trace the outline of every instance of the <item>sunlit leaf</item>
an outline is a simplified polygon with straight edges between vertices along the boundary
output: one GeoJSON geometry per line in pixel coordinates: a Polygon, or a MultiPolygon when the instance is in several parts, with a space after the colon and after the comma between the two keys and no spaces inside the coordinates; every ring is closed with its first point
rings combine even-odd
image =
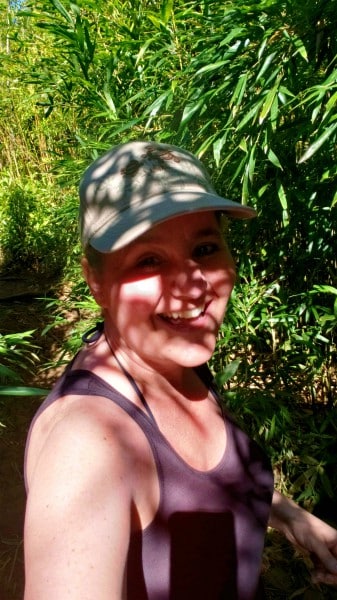
{"type": "Polygon", "coordinates": [[[228,63],[228,60],[222,60],[202,67],[196,71],[195,76],[199,76],[199,75],[218,70],[228,63]]]}
{"type": "Polygon", "coordinates": [[[256,80],[257,83],[263,76],[269,67],[272,63],[276,55],[276,52],[272,52],[271,54],[267,56],[260,70],[257,75],[256,80]]]}
{"type": "Polygon", "coordinates": [[[56,9],[68,22],[69,23],[73,24],[73,20],[70,14],[59,0],[50,0],[51,3],[56,9]]]}
{"type": "Polygon", "coordinates": [[[256,103],[248,112],[237,125],[237,131],[241,130],[249,121],[255,121],[257,118],[260,106],[261,106],[263,101],[261,100],[256,103]]]}
{"type": "Polygon", "coordinates": [[[230,105],[231,107],[235,106],[235,108],[238,108],[244,95],[247,83],[248,77],[248,75],[249,74],[245,73],[240,76],[230,101],[230,105]]]}
{"type": "Polygon", "coordinates": [[[226,138],[226,136],[222,136],[222,137],[217,139],[213,144],[213,153],[215,161],[217,166],[219,166],[220,162],[222,148],[223,148],[226,138]]]}
{"type": "Polygon", "coordinates": [[[271,148],[269,148],[267,153],[267,157],[270,162],[275,166],[280,169],[283,170],[283,168],[278,158],[271,148]]]}
{"type": "Polygon", "coordinates": [[[162,1],[161,10],[161,19],[166,25],[171,16],[173,8],[173,0],[164,0],[162,1]]]}
{"type": "Polygon", "coordinates": [[[46,396],[50,390],[46,389],[39,388],[26,386],[0,386],[0,396],[46,396]]]}
{"type": "Polygon", "coordinates": [[[204,106],[205,102],[205,98],[203,95],[198,101],[189,103],[185,106],[181,120],[181,127],[185,126],[192,118],[194,115],[196,113],[204,106]]]}
{"type": "Polygon", "coordinates": [[[334,287],[329,285],[321,285],[318,284],[314,285],[314,290],[325,293],[330,293],[337,296],[337,288],[334,287]]]}
{"type": "Polygon", "coordinates": [[[270,112],[276,96],[277,99],[278,84],[276,84],[267,94],[259,114],[259,124],[262,124],[263,122],[270,112]]]}
{"type": "Polygon", "coordinates": [[[247,169],[249,180],[252,184],[253,182],[254,174],[255,170],[255,166],[256,160],[255,161],[256,144],[253,144],[249,154],[249,159],[247,169]]]}
{"type": "Polygon", "coordinates": [[[324,120],[329,113],[333,110],[334,110],[337,104],[337,90],[329,99],[327,103],[326,103],[324,115],[323,114],[322,120],[324,120]]]}
{"type": "Polygon", "coordinates": [[[308,60],[308,56],[307,53],[306,48],[302,41],[299,37],[295,37],[293,40],[293,42],[295,46],[297,51],[307,63],[308,60]]]}
{"type": "Polygon", "coordinates": [[[312,157],[330,137],[337,127],[337,122],[333,123],[333,124],[326,128],[324,132],[317,138],[313,144],[312,143],[304,154],[298,161],[299,165],[312,157]]]}
{"type": "Polygon", "coordinates": [[[138,52],[136,60],[136,67],[141,62],[145,54],[149,47],[153,42],[153,38],[149,38],[141,47],[139,51],[138,52]]]}
{"type": "Polygon", "coordinates": [[[240,359],[236,359],[231,362],[225,366],[221,373],[217,374],[216,379],[218,386],[222,386],[234,377],[239,367],[241,362],[240,359]]]}
{"type": "Polygon", "coordinates": [[[283,223],[285,227],[289,224],[288,205],[287,197],[286,192],[283,185],[279,179],[277,179],[276,182],[276,187],[279,200],[281,204],[283,210],[282,217],[283,223]]]}

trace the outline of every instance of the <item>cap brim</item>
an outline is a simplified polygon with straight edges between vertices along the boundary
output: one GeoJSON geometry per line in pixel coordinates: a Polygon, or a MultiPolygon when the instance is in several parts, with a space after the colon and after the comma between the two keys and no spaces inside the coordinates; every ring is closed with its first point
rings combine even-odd
{"type": "Polygon", "coordinates": [[[130,207],[115,218],[110,220],[100,227],[88,241],[92,247],[103,253],[113,252],[125,246],[156,225],[179,216],[190,213],[211,211],[215,210],[223,212],[230,217],[241,219],[250,219],[256,216],[256,211],[252,208],[221,197],[215,194],[183,191],[185,192],[169,192],[147,200],[135,206],[130,207]]]}

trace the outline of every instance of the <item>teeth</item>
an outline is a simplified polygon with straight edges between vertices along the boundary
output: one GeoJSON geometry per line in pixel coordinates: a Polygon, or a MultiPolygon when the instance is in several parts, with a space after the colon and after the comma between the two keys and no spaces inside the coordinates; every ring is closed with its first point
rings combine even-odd
{"type": "Polygon", "coordinates": [[[181,312],[173,312],[169,314],[164,314],[165,318],[174,319],[174,320],[183,319],[191,319],[199,317],[204,311],[204,307],[197,307],[195,308],[187,311],[181,312]]]}

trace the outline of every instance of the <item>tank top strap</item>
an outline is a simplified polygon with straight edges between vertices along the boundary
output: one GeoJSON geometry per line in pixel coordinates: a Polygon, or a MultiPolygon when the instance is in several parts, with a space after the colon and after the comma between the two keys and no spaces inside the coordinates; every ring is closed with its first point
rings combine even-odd
{"type": "Polygon", "coordinates": [[[156,421],[152,412],[144,396],[135,380],[122,364],[114,353],[113,354],[115,359],[118,365],[125,376],[135,391],[142,404],[151,420],[156,424],[156,421]]]}
{"type": "MultiPolygon", "coordinates": [[[[116,355],[111,346],[108,339],[106,338],[107,343],[113,356],[117,363],[120,369],[127,379],[135,391],[138,397],[151,420],[156,423],[154,416],[144,396],[139,387],[134,379],[131,375],[122,364],[116,355]]],[[[104,320],[96,323],[94,327],[82,335],[82,341],[87,344],[95,343],[100,337],[104,332],[104,320]]]]}

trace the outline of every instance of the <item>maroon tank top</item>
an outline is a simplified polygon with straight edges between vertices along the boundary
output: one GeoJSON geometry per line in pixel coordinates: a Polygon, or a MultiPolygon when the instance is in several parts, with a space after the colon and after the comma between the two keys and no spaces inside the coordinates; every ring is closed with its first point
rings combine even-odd
{"type": "MultiPolygon", "coordinates": [[[[225,415],[227,439],[226,450],[219,464],[210,471],[202,472],[192,468],[179,456],[160,431],[150,411],[144,412],[98,376],[88,371],[67,369],[49,396],[39,409],[38,414],[59,397],[72,394],[107,397],[123,409],[139,426],[146,436],[151,447],[157,469],[160,489],[160,501],[158,510],[152,523],[144,530],[131,535],[128,557],[127,574],[127,600],[251,600],[259,598],[260,566],[273,489],[273,476],[269,462],[261,450],[235,423],[230,415],[225,415]]],[[[207,368],[200,371],[203,381],[208,380],[207,368]]]]}

